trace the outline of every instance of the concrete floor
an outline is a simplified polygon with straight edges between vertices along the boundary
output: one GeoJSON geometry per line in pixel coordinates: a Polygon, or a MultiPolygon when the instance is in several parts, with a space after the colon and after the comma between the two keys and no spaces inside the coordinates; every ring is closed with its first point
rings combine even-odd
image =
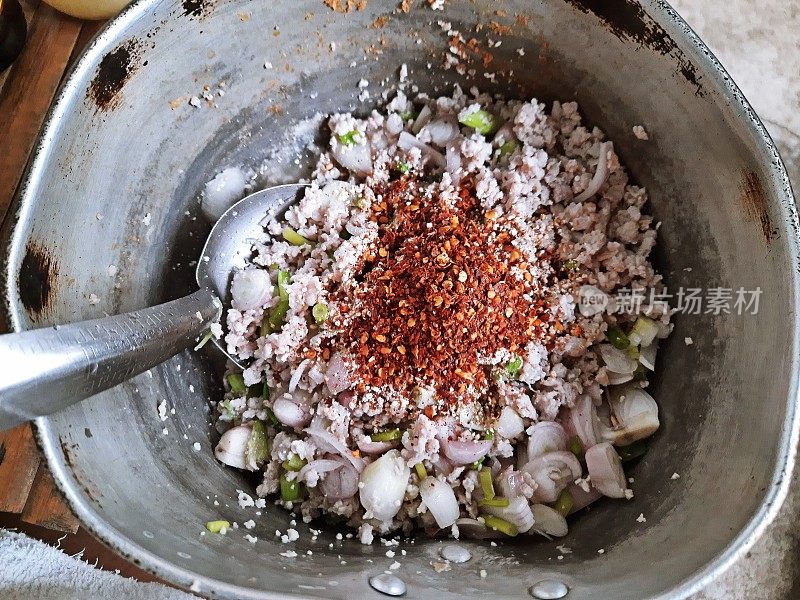
{"type": "MultiPolygon", "coordinates": [[[[782,153],[796,194],[800,193],[800,0],[670,0],[672,5],[709,46],[737,83],[762,119],[782,153]]],[[[702,593],[695,596],[696,600],[744,598],[751,599],[800,599],[800,478],[796,470],[789,496],[776,520],[750,552],[702,593]]]]}

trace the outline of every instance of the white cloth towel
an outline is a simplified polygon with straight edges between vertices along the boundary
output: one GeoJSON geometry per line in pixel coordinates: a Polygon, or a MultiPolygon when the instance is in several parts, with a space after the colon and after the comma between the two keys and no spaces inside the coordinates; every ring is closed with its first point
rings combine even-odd
{"type": "Polygon", "coordinates": [[[142,583],[108,571],[104,571],[45,543],[13,531],[0,529],[0,597],[4,600],[103,600],[114,599],[137,600],[196,600],[196,597],[158,583],[142,583]]]}

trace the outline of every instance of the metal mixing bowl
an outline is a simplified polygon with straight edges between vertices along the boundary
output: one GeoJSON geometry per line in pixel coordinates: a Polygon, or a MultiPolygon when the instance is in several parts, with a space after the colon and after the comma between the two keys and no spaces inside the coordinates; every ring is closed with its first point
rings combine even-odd
{"type": "MultiPolygon", "coordinates": [[[[400,561],[410,598],[523,597],[534,582],[553,577],[570,585],[569,599],[680,597],[697,590],[748,549],[775,513],[787,490],[797,436],[798,222],[786,172],[760,121],[709,51],[666,4],[656,0],[607,3],[585,0],[448,2],[443,13],[416,1],[408,14],[396,10],[398,2],[371,1],[347,13],[333,12],[319,0],[272,1],[139,0],[108,26],[92,44],[65,83],[51,113],[5,232],[4,303],[15,331],[144,307],[189,292],[193,284],[191,267],[209,228],[199,215],[197,199],[203,183],[226,165],[259,165],[276,146],[286,147],[285,131],[313,113],[365,108],[355,101],[359,79],[368,79],[375,103],[382,79],[393,84],[403,61],[421,90],[445,92],[456,81],[524,98],[577,99],[589,121],[603,127],[635,179],[649,189],[653,214],[662,222],[656,259],[673,293],[680,287],[762,288],[758,315],[677,315],[675,332],[661,352],[654,394],[661,406],[662,425],[647,454],[631,471],[637,496],[631,502],[605,501],[574,519],[567,539],[552,543],[532,537],[495,547],[471,542],[474,559],[440,574],[429,566],[441,542],[418,540],[400,561]],[[477,59],[465,78],[442,68],[449,41],[438,20],[445,19],[485,50],[489,39],[503,41],[486,67],[477,59]],[[208,84],[215,94],[222,80],[225,94],[195,109],[187,103],[208,84]],[[637,141],[630,129],[645,124],[652,140],[637,141]],[[557,542],[573,550],[558,561],[557,542]],[[96,306],[86,301],[90,292],[101,298],[96,306]],[[497,71],[496,85],[483,74],[497,71]]],[[[271,506],[260,517],[236,504],[237,489],[252,491],[252,481],[214,461],[207,405],[220,391],[208,358],[189,351],[147,374],[37,423],[38,438],[58,484],[85,527],[132,561],[168,580],[209,595],[232,598],[375,597],[366,580],[392,563],[381,546],[365,547],[327,531],[314,544],[303,525],[295,559],[273,533],[288,528],[288,515],[271,506]],[[218,518],[240,522],[256,517],[253,546],[239,532],[200,536],[205,521],[218,518]],[[176,412],[161,421],[156,406],[164,399],[176,412]]],[[[289,162],[272,171],[291,181],[303,169],[289,162]]],[[[262,183],[279,183],[267,174],[262,183]]]]}

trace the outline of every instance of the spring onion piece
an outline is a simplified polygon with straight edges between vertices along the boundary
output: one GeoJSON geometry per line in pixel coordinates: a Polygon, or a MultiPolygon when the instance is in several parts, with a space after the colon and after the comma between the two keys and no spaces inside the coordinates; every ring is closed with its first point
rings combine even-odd
{"type": "Polygon", "coordinates": [[[342,145],[347,146],[353,146],[356,142],[356,138],[359,137],[359,132],[356,130],[353,130],[337,136],[338,140],[342,145]]]}
{"type": "Polygon", "coordinates": [[[300,498],[301,484],[295,479],[291,481],[288,480],[285,474],[280,477],[280,493],[282,501],[291,502],[297,501],[300,498]]]}
{"type": "Polygon", "coordinates": [[[522,358],[519,356],[514,356],[514,358],[506,365],[505,370],[509,377],[514,378],[518,375],[522,368],[523,362],[522,358]]]}
{"type": "Polygon", "coordinates": [[[505,497],[500,497],[498,496],[490,499],[486,498],[479,501],[479,506],[486,507],[492,507],[505,508],[509,506],[510,502],[509,498],[505,497]]]}
{"type": "Polygon", "coordinates": [[[488,515],[484,515],[483,518],[486,526],[492,529],[500,532],[512,537],[518,535],[519,531],[517,527],[511,523],[498,517],[488,515]]]}
{"type": "Polygon", "coordinates": [[[262,393],[261,395],[263,399],[268,400],[270,399],[271,394],[269,386],[267,382],[264,382],[263,385],[262,389],[262,393]]]}
{"type": "Polygon", "coordinates": [[[644,381],[646,378],[646,372],[645,367],[640,363],[633,372],[632,377],[634,381],[644,381]]]}
{"type": "Polygon", "coordinates": [[[471,469],[476,471],[480,471],[483,465],[485,458],[486,457],[482,457],[477,461],[473,462],[471,465],[471,469]]]}
{"type": "Polygon", "coordinates": [[[627,353],[628,357],[635,361],[638,361],[640,353],[639,352],[639,347],[632,343],[625,352],[627,353]]]}
{"type": "Polygon", "coordinates": [[[631,341],[625,333],[618,327],[614,326],[610,326],[607,331],[606,336],[611,345],[618,349],[623,350],[627,349],[631,345],[631,341]]]}
{"type": "Polygon", "coordinates": [[[269,310],[262,320],[261,325],[261,335],[265,336],[275,331],[279,330],[285,321],[289,308],[289,298],[288,289],[291,279],[290,273],[286,270],[279,270],[277,277],[277,287],[279,302],[269,310]]]}
{"type": "Polygon", "coordinates": [[[312,311],[312,315],[316,323],[319,325],[323,323],[328,319],[329,313],[328,306],[324,303],[318,302],[313,306],[312,311]]]}
{"type": "Polygon", "coordinates": [[[636,458],[643,456],[648,450],[648,446],[644,440],[639,440],[626,446],[617,447],[616,450],[623,462],[627,462],[636,458]]]}
{"type": "Polygon", "coordinates": [[[194,348],[195,351],[200,350],[213,336],[213,334],[209,329],[202,337],[199,342],[194,348]]]}
{"type": "Polygon", "coordinates": [[[224,520],[208,521],[205,526],[208,531],[212,533],[220,533],[224,530],[228,530],[231,526],[230,522],[224,520]]]}
{"type": "Polygon", "coordinates": [[[420,480],[424,480],[428,475],[427,471],[423,463],[421,462],[414,465],[415,472],[420,480]]]}
{"type": "Polygon", "coordinates": [[[493,440],[494,438],[494,430],[490,429],[488,429],[483,432],[481,439],[486,440],[493,440]]]}
{"type": "Polygon", "coordinates": [[[266,459],[269,453],[269,443],[264,424],[257,420],[252,423],[251,433],[246,446],[246,454],[247,460],[251,467],[255,468],[266,459]]]}
{"type": "Polygon", "coordinates": [[[569,451],[573,453],[578,459],[582,458],[584,454],[583,445],[579,436],[576,435],[569,439],[568,446],[569,451]]]}
{"type": "Polygon", "coordinates": [[[474,129],[478,134],[487,135],[493,133],[499,128],[499,123],[495,116],[483,109],[480,109],[470,113],[459,117],[459,122],[474,129]]]}
{"type": "Polygon", "coordinates": [[[419,114],[418,112],[412,111],[404,111],[406,112],[399,113],[399,115],[403,121],[415,120],[419,114]]]}
{"type": "Polygon", "coordinates": [[[369,436],[372,442],[390,442],[400,440],[402,436],[402,432],[398,429],[393,429],[380,432],[373,433],[369,436]]]}
{"type": "Polygon", "coordinates": [[[293,245],[298,246],[308,245],[311,244],[311,241],[301,235],[293,229],[289,227],[285,227],[282,232],[282,236],[284,240],[293,245]]]}
{"type": "Polygon", "coordinates": [[[240,373],[233,373],[227,376],[227,380],[231,391],[238,396],[246,395],[248,387],[245,386],[242,374],[240,373]]]}
{"type": "Polygon", "coordinates": [[[642,316],[638,317],[631,330],[630,334],[631,338],[635,339],[637,344],[643,346],[649,346],[658,334],[658,325],[654,320],[646,317],[642,316]]]}
{"type": "Polygon", "coordinates": [[[489,500],[493,499],[495,496],[495,491],[493,485],[493,480],[491,468],[483,467],[478,474],[479,484],[484,495],[484,499],[489,500]]]}
{"type": "Polygon", "coordinates": [[[563,268],[567,271],[571,271],[576,270],[579,266],[579,264],[576,260],[572,259],[568,259],[568,260],[564,262],[563,268]]]}
{"type": "Polygon", "coordinates": [[[288,471],[300,471],[306,463],[305,459],[300,458],[298,454],[292,453],[282,464],[283,468],[288,471]]]}
{"type": "Polygon", "coordinates": [[[280,430],[282,426],[280,422],[277,418],[274,413],[271,409],[267,408],[266,410],[267,414],[267,419],[272,426],[280,430]]]}
{"type": "Polygon", "coordinates": [[[563,516],[567,516],[570,512],[574,504],[572,496],[569,491],[565,489],[560,494],[558,498],[554,504],[553,503],[553,508],[563,516]]]}
{"type": "Polygon", "coordinates": [[[399,172],[404,174],[408,173],[411,169],[411,165],[407,163],[401,161],[397,161],[396,168],[399,172]]]}
{"type": "Polygon", "coordinates": [[[515,151],[519,146],[518,142],[512,138],[500,146],[499,151],[499,155],[502,156],[509,154],[515,151]]]}

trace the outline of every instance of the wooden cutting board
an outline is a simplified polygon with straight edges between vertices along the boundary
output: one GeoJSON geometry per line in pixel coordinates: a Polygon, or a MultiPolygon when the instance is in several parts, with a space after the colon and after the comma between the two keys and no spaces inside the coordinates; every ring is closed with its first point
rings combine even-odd
{"type": "MultiPolygon", "coordinates": [[[[19,183],[47,111],[66,70],[101,27],[102,23],[80,21],[64,15],[37,0],[20,0],[28,22],[28,38],[23,52],[10,69],[0,75],[0,186],[0,223],[7,217],[9,206],[19,183]]],[[[0,512],[19,514],[23,522],[65,532],[76,532],[79,524],[61,497],[35,443],[31,427],[24,425],[0,434],[0,512]]],[[[0,333],[8,331],[4,317],[0,314],[0,333]]]]}

